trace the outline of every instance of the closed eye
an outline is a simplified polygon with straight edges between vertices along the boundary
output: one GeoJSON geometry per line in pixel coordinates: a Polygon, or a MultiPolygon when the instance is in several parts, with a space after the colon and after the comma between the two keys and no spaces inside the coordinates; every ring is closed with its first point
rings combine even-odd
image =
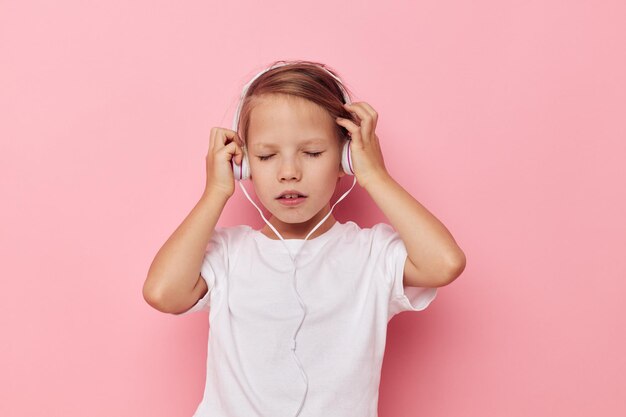
{"type": "MultiPolygon", "coordinates": [[[[324,152],[305,152],[307,155],[313,158],[316,158],[320,156],[324,152]]],[[[271,158],[271,157],[275,155],[273,154],[265,156],[258,156],[258,159],[261,161],[265,161],[271,158]]]]}

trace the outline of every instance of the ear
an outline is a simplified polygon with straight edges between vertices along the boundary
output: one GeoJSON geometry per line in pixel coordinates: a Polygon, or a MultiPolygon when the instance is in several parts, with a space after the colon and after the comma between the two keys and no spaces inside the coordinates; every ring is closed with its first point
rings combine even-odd
{"type": "Polygon", "coordinates": [[[342,177],[346,175],[345,170],[344,172],[343,168],[341,161],[339,165],[337,181],[339,181],[342,177]]]}

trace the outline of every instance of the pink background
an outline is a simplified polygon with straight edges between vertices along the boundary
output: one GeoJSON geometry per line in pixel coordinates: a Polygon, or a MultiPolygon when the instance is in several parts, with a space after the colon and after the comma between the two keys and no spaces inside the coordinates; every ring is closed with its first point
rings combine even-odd
{"type": "MultiPolygon", "coordinates": [[[[141,288],[154,255],[199,199],[205,183],[205,159],[211,126],[229,127],[240,89],[253,74],[275,59],[309,59],[324,62],[338,70],[359,101],[369,102],[379,112],[378,132],[389,172],[448,227],[468,257],[467,269],[455,283],[441,289],[435,302],[422,313],[402,313],[390,322],[379,404],[380,417],[626,416],[626,313],[624,305],[626,286],[626,165],[626,8],[623,1],[335,2],[242,2],[158,1],[61,2],[8,0],[0,3],[0,93],[1,277],[0,410],[1,416],[191,416],[201,399],[205,375],[207,314],[181,317],[156,312],[142,299],[141,288]]],[[[386,219],[359,185],[336,208],[339,221],[353,220],[365,227],[386,219]]],[[[258,213],[238,188],[218,223],[263,225],[258,213]]]]}

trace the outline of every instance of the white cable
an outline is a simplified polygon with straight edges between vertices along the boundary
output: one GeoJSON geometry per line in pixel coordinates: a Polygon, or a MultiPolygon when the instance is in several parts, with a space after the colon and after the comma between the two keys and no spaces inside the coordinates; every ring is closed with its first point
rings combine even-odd
{"type": "MultiPolygon", "coordinates": [[[[296,347],[296,336],[299,331],[307,312],[306,305],[304,304],[297,291],[296,284],[296,269],[297,271],[296,259],[305,243],[303,243],[298,250],[295,256],[292,256],[290,249],[281,235],[267,220],[263,215],[261,210],[250,197],[247,192],[241,181],[238,181],[240,187],[248,199],[257,209],[265,222],[275,233],[281,240],[285,246],[294,266],[292,283],[297,298],[304,313],[300,322],[293,336],[291,350],[293,357],[299,367],[305,383],[305,393],[295,417],[299,415],[302,408],[308,392],[308,379],[300,361],[295,353],[296,347]]],[[[322,225],[332,212],[333,208],[352,190],[356,183],[356,178],[355,176],[352,186],[334,203],[329,212],[307,235],[304,240],[305,242],[309,237],[318,227],[322,225]]]]}

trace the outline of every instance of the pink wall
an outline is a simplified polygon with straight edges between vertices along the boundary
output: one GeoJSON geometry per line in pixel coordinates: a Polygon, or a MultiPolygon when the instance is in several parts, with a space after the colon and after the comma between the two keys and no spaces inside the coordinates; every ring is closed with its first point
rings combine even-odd
{"type": "MultiPolygon", "coordinates": [[[[626,41],[624,1],[410,2],[336,2],[296,3],[171,1],[59,2],[9,1],[0,2],[0,155],[2,275],[1,283],[0,406],[1,416],[191,416],[203,392],[207,328],[206,314],[182,318],[157,312],[145,303],[140,293],[148,268],[157,250],[197,202],[205,182],[204,160],[211,126],[229,127],[239,89],[255,72],[274,59],[313,59],[337,68],[360,101],[368,101],[379,113],[378,132],[390,173],[449,228],[468,257],[467,269],[455,283],[441,289],[436,301],[423,313],[403,313],[390,322],[379,408],[381,417],[626,416],[626,317],[623,299],[626,288],[626,165],[626,41]]],[[[340,222],[353,219],[365,227],[386,219],[359,186],[336,208],[340,222]]],[[[228,204],[220,225],[263,223],[239,189],[228,204]]]]}

